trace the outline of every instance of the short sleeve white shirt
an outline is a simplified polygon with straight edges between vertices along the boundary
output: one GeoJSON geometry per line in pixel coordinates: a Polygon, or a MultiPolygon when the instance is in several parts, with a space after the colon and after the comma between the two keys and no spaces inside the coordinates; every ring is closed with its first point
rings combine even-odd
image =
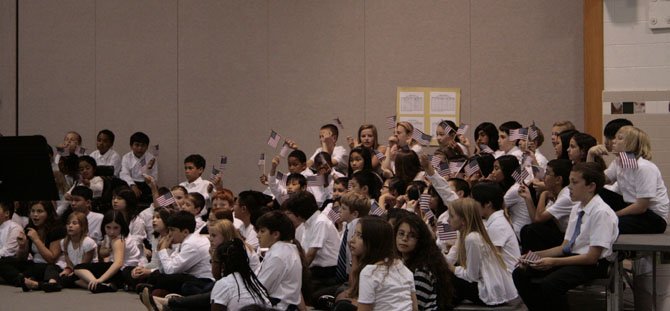
{"type": "Polygon", "coordinates": [[[572,253],[579,254],[587,254],[590,246],[599,246],[603,248],[600,258],[605,258],[612,259],[612,246],[619,234],[618,225],[618,218],[613,210],[602,199],[599,195],[595,195],[584,208],[576,208],[572,210],[564,239],[570,241],[575,230],[578,217],[578,212],[584,211],[579,233],[572,248],[572,253]]]}
{"type": "Polygon", "coordinates": [[[504,202],[506,207],[508,208],[513,228],[518,240],[520,238],[520,232],[523,226],[530,224],[531,220],[529,215],[527,206],[525,201],[518,193],[520,184],[516,183],[508,189],[504,196],[504,202]]]}
{"type": "Polygon", "coordinates": [[[569,218],[572,210],[580,205],[580,202],[573,202],[570,197],[570,191],[568,187],[564,187],[559,193],[554,201],[548,204],[546,211],[552,215],[558,222],[561,232],[565,232],[567,228],[569,218]]]}
{"type": "Polygon", "coordinates": [[[278,310],[285,310],[290,305],[298,305],[300,302],[302,282],[302,265],[297,247],[295,245],[282,241],[278,241],[272,245],[265,255],[258,274],[258,279],[266,288],[271,297],[281,300],[276,307],[278,310]]]}
{"type": "Polygon", "coordinates": [[[510,223],[507,220],[504,215],[504,211],[500,210],[490,215],[489,218],[485,221],[485,225],[490,238],[493,245],[502,249],[502,256],[507,268],[510,273],[514,270],[521,254],[518,241],[510,223]]]}
{"type": "Polygon", "coordinates": [[[318,248],[316,255],[310,266],[327,267],[336,266],[338,256],[340,239],[337,230],[332,222],[327,217],[317,210],[311,217],[304,222],[305,231],[302,238],[301,243],[302,246],[306,251],[310,248],[318,248]]]}
{"type": "Polygon", "coordinates": [[[359,283],[359,290],[358,303],[373,304],[372,310],[387,311],[392,311],[394,310],[403,311],[412,309],[412,293],[415,292],[414,275],[400,260],[396,260],[390,267],[383,265],[368,265],[364,267],[360,274],[359,283]]]}
{"type": "MultiPolygon", "coordinates": [[[[83,259],[84,255],[94,249],[94,253],[92,262],[97,262],[98,257],[97,252],[97,245],[94,240],[87,236],[83,240],[80,246],[75,249],[72,242],[68,243],[67,251],[67,255],[71,262],[75,266],[81,263],[83,259]]],[[[64,243],[64,239],[60,241],[60,246],[63,251],[65,248],[64,243]]]]}
{"type": "Polygon", "coordinates": [[[98,150],[93,151],[90,155],[96,162],[97,166],[114,166],[114,176],[118,177],[121,169],[121,158],[117,152],[113,149],[109,149],[104,155],[98,150]]]}
{"type": "Polygon", "coordinates": [[[234,272],[222,278],[216,282],[210,294],[212,304],[219,304],[225,306],[228,310],[235,311],[245,306],[253,304],[267,305],[270,303],[263,297],[258,297],[254,298],[246,287],[242,278],[238,272],[234,272]]]}
{"type": "Polygon", "coordinates": [[[667,221],[670,202],[667,193],[667,189],[662,178],[660,171],[654,163],[642,158],[637,159],[638,168],[622,168],[618,159],[611,162],[605,173],[610,181],[616,181],[618,185],[618,192],[622,195],[625,202],[633,203],[639,198],[646,198],[650,199],[649,209],[667,221]]]}

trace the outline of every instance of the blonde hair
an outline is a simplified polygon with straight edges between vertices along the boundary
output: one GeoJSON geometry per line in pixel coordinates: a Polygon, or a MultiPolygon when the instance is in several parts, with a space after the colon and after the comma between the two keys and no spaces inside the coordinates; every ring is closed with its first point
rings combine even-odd
{"type": "MultiPolygon", "coordinates": [[[[67,219],[66,224],[75,219],[77,220],[80,226],[81,230],[79,240],[80,241],[76,241],[80,243],[88,236],[88,221],[86,215],[80,212],[74,212],[69,215],[67,219]]],[[[68,245],[71,241],[70,236],[66,235],[64,239],[63,246],[63,252],[65,256],[68,256],[67,249],[68,251],[68,245]]]]}
{"type": "Polygon", "coordinates": [[[236,238],[242,239],[239,233],[235,228],[232,222],[226,219],[221,219],[223,220],[218,220],[209,226],[208,230],[211,232],[215,231],[219,233],[224,237],[224,241],[228,241],[232,240],[236,238]]]}
{"type": "Polygon", "coordinates": [[[357,211],[359,213],[359,217],[367,216],[370,210],[371,206],[370,200],[363,195],[352,191],[350,191],[341,196],[340,201],[340,205],[345,205],[349,208],[351,212],[357,211]]]}
{"type": "Polygon", "coordinates": [[[552,127],[558,127],[562,129],[558,133],[563,132],[569,130],[576,130],[576,128],[572,122],[568,120],[564,120],[566,121],[558,121],[554,123],[552,127]]]}
{"type": "Polygon", "coordinates": [[[637,158],[641,157],[647,160],[652,160],[651,147],[650,140],[648,136],[645,132],[638,128],[633,126],[622,126],[617,132],[617,136],[621,133],[624,145],[624,147],[626,152],[631,152],[635,154],[637,158]]]}
{"type": "Polygon", "coordinates": [[[467,260],[465,244],[465,238],[470,233],[475,232],[480,234],[484,243],[492,252],[495,256],[498,262],[503,269],[507,269],[506,265],[497,249],[492,243],[488,234],[480,213],[481,207],[480,203],[470,198],[464,198],[453,201],[449,205],[449,210],[452,211],[462,219],[463,223],[463,227],[459,233],[460,237],[458,241],[458,261],[463,268],[467,268],[467,260]]]}
{"type": "Polygon", "coordinates": [[[409,146],[417,144],[419,143],[412,137],[412,135],[414,131],[414,127],[410,122],[406,121],[401,121],[397,123],[396,128],[398,127],[402,127],[408,135],[410,137],[410,141],[409,146]]]}

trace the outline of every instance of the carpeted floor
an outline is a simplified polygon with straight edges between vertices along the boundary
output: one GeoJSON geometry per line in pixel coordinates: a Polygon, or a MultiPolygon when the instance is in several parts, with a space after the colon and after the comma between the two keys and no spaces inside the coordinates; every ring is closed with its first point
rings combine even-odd
{"type": "Polygon", "coordinates": [[[40,291],[23,292],[21,288],[6,286],[0,286],[0,311],[9,311],[13,310],[28,311],[58,310],[79,311],[105,311],[109,310],[136,311],[147,310],[141,303],[138,295],[121,291],[114,293],[110,293],[92,294],[88,291],[76,289],[66,289],[60,292],[54,293],[47,293],[40,291]]]}

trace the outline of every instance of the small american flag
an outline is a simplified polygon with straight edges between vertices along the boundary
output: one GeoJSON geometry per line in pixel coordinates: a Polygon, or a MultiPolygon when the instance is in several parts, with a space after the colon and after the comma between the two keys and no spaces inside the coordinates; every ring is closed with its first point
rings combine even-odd
{"type": "Polygon", "coordinates": [[[523,140],[527,140],[528,138],[528,128],[521,128],[517,129],[512,129],[509,131],[509,135],[508,140],[510,141],[523,140]]]}
{"type": "Polygon", "coordinates": [[[59,155],[62,156],[68,156],[70,152],[63,147],[56,146],[56,150],[59,155]]]}
{"type": "Polygon", "coordinates": [[[638,168],[638,165],[637,160],[634,153],[630,152],[620,152],[618,156],[622,168],[628,168],[626,169],[634,168],[638,168]]]}
{"type": "Polygon", "coordinates": [[[537,127],[534,124],[530,126],[528,130],[528,138],[530,141],[534,141],[539,136],[539,132],[537,127]]]}
{"type": "Polygon", "coordinates": [[[484,144],[480,144],[479,147],[481,153],[489,154],[493,154],[494,152],[488,145],[484,144]]]}
{"type": "Polygon", "coordinates": [[[430,202],[431,198],[430,194],[422,194],[419,198],[419,205],[420,209],[428,219],[436,218],[434,214],[430,208],[430,202]]]}
{"type": "Polygon", "coordinates": [[[222,155],[220,158],[220,163],[219,168],[221,171],[225,170],[225,169],[227,162],[227,156],[222,155]]]}
{"type": "Polygon", "coordinates": [[[341,129],[343,129],[343,124],[339,117],[337,117],[333,119],[338,127],[341,129]]]}
{"type": "Polygon", "coordinates": [[[452,175],[457,175],[465,165],[466,163],[465,161],[455,162],[457,161],[453,161],[449,162],[449,169],[452,175]]]}
{"type": "Polygon", "coordinates": [[[388,129],[395,129],[396,127],[396,116],[394,115],[386,118],[386,124],[388,129]]]}
{"type": "Polygon", "coordinates": [[[275,177],[277,180],[281,182],[281,184],[286,184],[286,180],[288,176],[279,171],[277,171],[275,177]]]}
{"type": "Polygon", "coordinates": [[[167,192],[167,193],[163,195],[156,198],[156,202],[159,206],[160,207],[165,207],[176,203],[176,201],[174,197],[171,192],[167,192]]]}
{"type": "Polygon", "coordinates": [[[268,145],[274,148],[276,148],[278,144],[278,143],[281,139],[281,137],[278,133],[273,130],[271,130],[271,133],[267,142],[268,145]]]}
{"type": "Polygon", "coordinates": [[[285,142],[282,147],[280,151],[280,156],[284,158],[288,156],[289,153],[293,150],[288,143],[285,142]]]}
{"type": "Polygon", "coordinates": [[[444,128],[447,135],[451,133],[451,132],[455,130],[445,121],[444,120],[440,122],[439,125],[440,126],[444,128]]]}
{"type": "Polygon", "coordinates": [[[412,135],[412,139],[413,138],[423,145],[428,145],[432,139],[432,136],[424,133],[420,130],[416,128],[415,127],[412,135]]]}
{"type": "Polygon", "coordinates": [[[524,184],[524,180],[528,177],[530,176],[528,172],[525,168],[521,167],[518,167],[512,174],[512,176],[515,181],[520,184],[524,184]]]}
{"type": "Polygon", "coordinates": [[[321,175],[312,175],[306,177],[308,187],[309,186],[323,186],[324,184],[324,177],[321,175]]]}
{"type": "Polygon", "coordinates": [[[328,212],[327,217],[334,223],[338,222],[340,220],[341,216],[339,209],[340,208],[332,207],[330,211],[328,212]]]}
{"type": "Polygon", "coordinates": [[[429,155],[431,164],[434,168],[438,168],[440,167],[441,159],[439,156],[433,155],[429,155]]]}
{"type": "Polygon", "coordinates": [[[458,231],[452,229],[450,225],[447,223],[442,223],[438,222],[437,224],[437,228],[438,238],[443,241],[455,240],[457,239],[458,231]]]}
{"type": "Polygon", "coordinates": [[[77,150],[76,148],[75,153],[79,156],[87,155],[86,154],[86,148],[82,147],[77,147],[77,150]]]}
{"type": "Polygon", "coordinates": [[[466,135],[467,132],[469,128],[469,126],[470,125],[462,123],[464,124],[461,124],[456,132],[456,134],[461,135],[466,135]]]}
{"type": "Polygon", "coordinates": [[[265,153],[261,153],[258,161],[258,166],[264,166],[265,164],[265,153]]]}
{"type": "Polygon", "coordinates": [[[152,145],[152,149],[151,153],[155,156],[153,157],[159,157],[159,145],[157,144],[153,146],[152,145]]]}
{"type": "Polygon", "coordinates": [[[133,168],[133,169],[137,174],[141,174],[143,169],[147,164],[146,157],[144,157],[138,161],[133,168]]]}
{"type": "Polygon", "coordinates": [[[379,206],[376,201],[374,201],[371,206],[370,215],[381,216],[385,215],[387,212],[387,211],[379,206]]]}
{"type": "Polygon", "coordinates": [[[385,154],[376,149],[373,149],[373,153],[374,152],[376,157],[377,157],[379,161],[383,161],[386,157],[385,154]]]}
{"type": "Polygon", "coordinates": [[[471,176],[479,171],[480,169],[477,161],[473,159],[472,161],[471,159],[465,167],[465,173],[467,177],[471,176]]]}
{"type": "Polygon", "coordinates": [[[450,173],[451,175],[450,164],[445,162],[441,162],[437,168],[436,168],[439,175],[448,180],[450,173]]]}

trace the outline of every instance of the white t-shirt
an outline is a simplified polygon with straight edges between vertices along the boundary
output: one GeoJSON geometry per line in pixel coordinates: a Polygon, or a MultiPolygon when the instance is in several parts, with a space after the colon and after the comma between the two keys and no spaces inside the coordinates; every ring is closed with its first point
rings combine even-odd
{"type": "Polygon", "coordinates": [[[559,228],[563,233],[565,232],[568,224],[569,217],[572,210],[580,205],[580,202],[573,202],[570,197],[570,191],[566,185],[559,193],[555,201],[548,204],[546,211],[551,214],[554,218],[558,220],[559,228]]]}
{"type": "MultiPolygon", "coordinates": [[[[78,248],[75,249],[72,242],[68,243],[67,251],[67,255],[74,267],[75,266],[81,263],[84,255],[93,249],[94,251],[92,262],[97,262],[98,257],[97,252],[97,245],[94,240],[87,236],[84,239],[78,248]]],[[[64,239],[60,241],[60,246],[63,251],[65,248],[64,239]]]]}
{"type": "Polygon", "coordinates": [[[281,300],[276,307],[278,310],[285,310],[290,304],[297,305],[300,303],[302,280],[302,265],[297,247],[289,243],[278,241],[272,245],[266,253],[258,274],[258,279],[267,289],[271,297],[281,300]]]}
{"type": "Polygon", "coordinates": [[[525,201],[518,193],[520,184],[516,183],[508,189],[504,196],[504,202],[509,211],[513,229],[518,239],[520,239],[520,232],[523,226],[530,224],[532,222],[529,215],[527,206],[525,201]]]}
{"type": "Polygon", "coordinates": [[[499,210],[490,215],[488,219],[485,222],[486,229],[493,245],[502,249],[502,256],[507,268],[510,273],[516,268],[516,264],[521,254],[518,241],[510,223],[506,219],[502,210],[499,210]]]}
{"type": "Polygon", "coordinates": [[[246,287],[242,278],[238,272],[234,272],[218,280],[215,284],[210,295],[212,305],[213,304],[219,304],[225,306],[227,310],[234,311],[251,304],[269,305],[269,301],[263,297],[258,297],[254,298],[246,287]]]}
{"type": "Polygon", "coordinates": [[[373,304],[372,310],[387,311],[394,311],[392,310],[404,311],[412,309],[412,293],[415,293],[414,275],[400,260],[396,260],[388,269],[385,265],[368,265],[361,270],[359,281],[359,290],[358,303],[373,304]]]}
{"type": "Polygon", "coordinates": [[[304,224],[305,231],[300,242],[305,251],[309,250],[309,248],[318,248],[316,255],[310,266],[327,267],[336,266],[339,252],[339,244],[340,240],[338,232],[333,223],[323,214],[317,210],[304,224]]]}

